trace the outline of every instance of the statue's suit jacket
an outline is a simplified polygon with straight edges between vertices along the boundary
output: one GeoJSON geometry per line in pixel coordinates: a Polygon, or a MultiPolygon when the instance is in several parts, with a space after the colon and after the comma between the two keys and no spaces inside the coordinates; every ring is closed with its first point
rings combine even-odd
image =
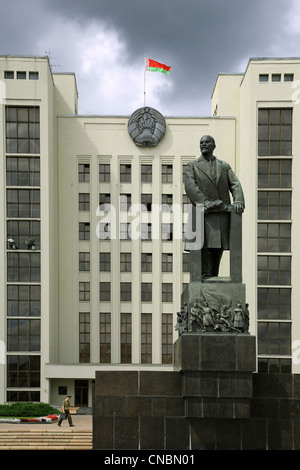
{"type": "MultiPolygon", "coordinates": [[[[203,204],[207,201],[213,201],[220,200],[227,205],[231,204],[230,192],[232,195],[233,202],[239,202],[245,205],[243,191],[241,185],[238,179],[228,163],[220,160],[215,157],[215,175],[212,174],[210,163],[201,155],[199,159],[188,162],[186,169],[185,182],[185,190],[192,204],[203,204]]],[[[230,212],[206,212],[204,218],[204,243],[203,247],[229,249],[230,212]]]]}

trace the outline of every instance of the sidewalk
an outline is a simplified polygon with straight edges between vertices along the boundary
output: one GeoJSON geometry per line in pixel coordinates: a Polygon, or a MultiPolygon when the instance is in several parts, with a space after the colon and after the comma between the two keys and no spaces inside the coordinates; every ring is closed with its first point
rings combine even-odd
{"type": "Polygon", "coordinates": [[[72,415],[72,420],[75,427],[70,427],[67,420],[62,422],[60,428],[57,424],[58,421],[49,423],[0,423],[0,431],[7,430],[15,430],[19,431],[26,430],[26,431],[33,430],[39,430],[64,431],[62,432],[70,431],[72,432],[77,430],[80,431],[84,430],[87,431],[92,431],[92,415],[72,415]]]}

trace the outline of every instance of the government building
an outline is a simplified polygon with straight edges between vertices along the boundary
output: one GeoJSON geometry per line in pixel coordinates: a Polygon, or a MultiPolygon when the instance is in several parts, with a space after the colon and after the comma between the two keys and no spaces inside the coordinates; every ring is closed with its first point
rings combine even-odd
{"type": "MultiPolygon", "coordinates": [[[[52,73],[48,57],[0,56],[0,179],[0,213],[1,217],[0,262],[0,404],[21,401],[39,401],[57,405],[70,393],[75,406],[92,406],[92,389],[96,371],[107,370],[173,371],[173,345],[179,335],[175,328],[183,289],[189,282],[190,254],[184,250],[184,235],[189,203],[184,187],[185,165],[200,155],[199,143],[202,136],[208,134],[216,140],[215,155],[230,164],[243,186],[246,204],[243,220],[243,278],[250,315],[250,332],[257,340],[257,373],[300,374],[300,319],[298,313],[300,302],[300,250],[298,246],[300,185],[296,183],[300,170],[300,142],[297,131],[300,126],[300,58],[251,58],[244,73],[219,75],[212,89],[210,117],[162,116],[165,127],[152,145],[140,145],[129,131],[131,116],[115,116],[78,114],[78,92],[74,73],[52,73]]],[[[153,119],[150,112],[143,120],[143,130],[151,127],[153,119]]],[[[228,275],[228,252],[222,262],[221,275],[228,275]]]]}

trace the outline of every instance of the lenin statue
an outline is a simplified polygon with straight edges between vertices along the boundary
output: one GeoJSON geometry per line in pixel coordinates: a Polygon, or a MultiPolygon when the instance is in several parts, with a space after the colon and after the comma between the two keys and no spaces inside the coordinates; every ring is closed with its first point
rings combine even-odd
{"type": "Polygon", "coordinates": [[[204,205],[204,243],[201,251],[202,267],[202,279],[204,280],[211,277],[218,276],[221,258],[224,250],[229,250],[230,212],[243,213],[245,204],[243,192],[240,182],[228,163],[218,159],[213,154],[216,145],[214,139],[210,136],[205,136],[201,137],[200,144],[201,157],[196,160],[188,162],[186,169],[185,184],[186,193],[193,205],[200,204],[204,205]],[[232,204],[230,197],[230,192],[232,196],[232,204]]]}

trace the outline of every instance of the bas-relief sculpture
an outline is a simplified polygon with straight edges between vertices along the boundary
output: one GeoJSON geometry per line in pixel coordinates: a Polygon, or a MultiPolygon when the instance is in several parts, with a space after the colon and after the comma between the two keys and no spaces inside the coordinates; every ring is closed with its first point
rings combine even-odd
{"type": "Polygon", "coordinates": [[[135,144],[139,146],[156,146],[161,140],[164,136],[166,131],[166,123],[164,117],[158,111],[153,108],[149,107],[144,107],[135,111],[131,116],[128,122],[128,131],[135,144]]]}
{"type": "Polygon", "coordinates": [[[182,308],[177,314],[177,323],[175,327],[179,335],[190,332],[239,333],[248,333],[249,325],[249,314],[248,305],[245,301],[245,291],[241,276],[242,269],[241,248],[241,222],[245,204],[242,187],[237,177],[229,164],[214,156],[216,145],[213,137],[207,135],[200,138],[200,157],[188,163],[186,168],[185,183],[185,190],[193,206],[201,203],[204,207],[204,238],[201,250],[190,250],[191,268],[191,279],[188,287],[182,296],[182,308]],[[227,278],[219,277],[219,267],[224,250],[230,250],[231,270],[231,277],[227,278]]]}

